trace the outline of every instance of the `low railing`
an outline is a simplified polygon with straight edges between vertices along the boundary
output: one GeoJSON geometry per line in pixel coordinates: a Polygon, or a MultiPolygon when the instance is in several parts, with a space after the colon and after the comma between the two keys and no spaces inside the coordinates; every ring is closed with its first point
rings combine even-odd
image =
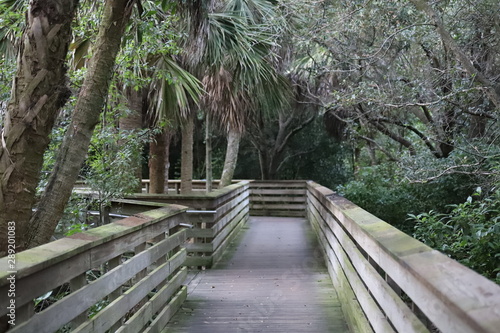
{"type": "Polygon", "coordinates": [[[351,330],[357,332],[399,332],[403,333],[420,332],[500,332],[500,287],[492,282],[439,252],[430,248],[400,231],[326,188],[312,182],[308,182],[308,218],[317,233],[325,254],[330,275],[335,285],[351,330]]]}
{"type": "Polygon", "coordinates": [[[124,204],[122,210],[116,208],[112,210],[126,214],[141,210],[141,201],[160,203],[178,204],[189,207],[188,213],[189,221],[194,227],[187,233],[192,239],[187,245],[188,256],[186,266],[200,266],[211,267],[220,257],[225,249],[242,225],[247,221],[249,214],[249,181],[243,181],[209,193],[198,191],[187,195],[177,194],[138,194],[127,197],[129,200],[121,200],[124,204]]]}
{"type": "Polygon", "coordinates": [[[148,211],[93,229],[83,232],[16,254],[14,261],[7,257],[0,259],[0,316],[11,324],[8,332],[62,332],[70,329],[74,332],[105,332],[109,330],[117,332],[160,331],[186,298],[186,287],[182,286],[186,276],[186,250],[182,247],[187,237],[187,230],[179,227],[181,223],[186,223],[186,207],[170,206],[148,211]]]}
{"type": "MultiPolygon", "coordinates": [[[[168,187],[169,193],[180,194],[181,180],[168,180],[168,187]]],[[[192,180],[191,183],[193,191],[206,191],[206,180],[192,180]]],[[[142,184],[143,192],[150,193],[150,179],[142,179],[141,184],[142,184]]],[[[212,180],[212,188],[215,189],[219,187],[220,180],[212,180]]],[[[242,180],[233,180],[232,183],[237,183],[242,180]]]]}
{"type": "Polygon", "coordinates": [[[273,216],[296,217],[306,217],[306,181],[252,181],[250,184],[250,214],[253,216],[273,216]]]}

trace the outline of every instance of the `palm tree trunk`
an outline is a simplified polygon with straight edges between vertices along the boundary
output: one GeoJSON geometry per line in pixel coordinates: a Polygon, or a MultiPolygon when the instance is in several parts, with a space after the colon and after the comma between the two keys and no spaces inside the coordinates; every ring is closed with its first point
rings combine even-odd
{"type": "Polygon", "coordinates": [[[182,152],[181,159],[181,194],[187,194],[192,192],[192,186],[193,164],[193,147],[194,125],[194,115],[190,114],[187,119],[186,123],[182,129],[182,135],[181,148],[182,152]]]}
{"type": "Polygon", "coordinates": [[[48,242],[63,213],[65,205],[71,195],[73,186],[78,176],[81,166],[85,159],[92,134],[97,123],[108,92],[117,53],[120,49],[121,39],[126,25],[129,20],[134,1],[126,0],[111,0],[105,2],[104,13],[92,58],[73,113],[72,121],[67,131],[58,155],[55,168],[35,213],[30,221],[30,231],[27,246],[32,247],[48,242]]]}
{"type": "Polygon", "coordinates": [[[206,118],[206,124],[205,122],[206,129],[205,133],[206,155],[206,192],[211,192],[212,190],[213,175],[212,166],[212,148],[211,133],[211,129],[210,118],[208,113],[207,111],[206,118]]]}
{"type": "MultiPolygon", "coordinates": [[[[136,90],[129,88],[126,93],[129,110],[129,113],[125,116],[120,118],[119,123],[119,128],[122,130],[131,132],[135,131],[139,131],[142,127],[143,102],[142,101],[143,89],[136,90]]],[[[141,182],[142,178],[142,167],[141,158],[142,157],[138,156],[137,160],[132,163],[131,168],[135,169],[134,173],[139,180],[137,188],[134,190],[137,192],[142,192],[142,186],[141,182]]]]}
{"type": "Polygon", "coordinates": [[[154,140],[150,144],[149,167],[150,193],[159,194],[164,192],[165,177],[166,157],[166,134],[167,133],[163,132],[155,136],[154,140]]]}
{"type": "Polygon", "coordinates": [[[56,7],[45,1],[31,2],[26,18],[26,27],[20,45],[18,65],[12,92],[5,117],[4,128],[0,127],[0,210],[0,258],[7,248],[7,227],[9,222],[16,227],[17,251],[21,250],[27,233],[29,220],[31,216],[40,173],[43,163],[43,155],[49,143],[49,137],[59,110],[67,101],[71,93],[67,85],[67,75],[66,57],[71,39],[71,25],[79,0],[64,0],[56,7]]]}
{"type": "Polygon", "coordinates": [[[175,132],[171,129],[167,129],[165,133],[165,145],[164,149],[165,155],[164,179],[164,192],[166,195],[169,191],[169,185],[168,183],[169,179],[170,157],[170,145],[174,136],[175,132]]]}
{"type": "Polygon", "coordinates": [[[241,133],[238,132],[232,129],[230,129],[228,133],[227,143],[227,147],[224,165],[220,181],[219,188],[221,188],[230,185],[233,177],[236,166],[239,148],[239,146],[241,139],[241,133]]]}

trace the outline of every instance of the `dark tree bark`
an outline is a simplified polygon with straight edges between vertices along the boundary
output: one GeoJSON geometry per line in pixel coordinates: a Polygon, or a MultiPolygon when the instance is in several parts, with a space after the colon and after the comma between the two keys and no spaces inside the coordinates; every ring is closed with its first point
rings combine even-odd
{"type": "Polygon", "coordinates": [[[81,166],[85,159],[93,131],[97,123],[108,92],[116,57],[119,50],[123,33],[131,14],[135,0],[107,0],[105,6],[102,21],[90,64],[74,110],[72,120],[57,157],[56,164],[44,193],[30,222],[29,236],[26,246],[33,247],[49,241],[71,195],[73,186],[78,176],[81,166]]]}
{"type": "Polygon", "coordinates": [[[193,147],[194,125],[194,115],[191,114],[186,121],[182,129],[182,139],[181,144],[182,148],[181,159],[181,194],[187,194],[192,192],[193,163],[193,147]]]}
{"type": "Polygon", "coordinates": [[[150,142],[149,165],[150,193],[160,194],[164,192],[165,177],[166,159],[166,133],[162,131],[162,133],[155,135],[154,139],[150,142]]]}
{"type": "Polygon", "coordinates": [[[164,194],[168,193],[169,189],[169,185],[168,183],[169,179],[170,159],[170,145],[174,137],[175,133],[172,129],[167,129],[165,135],[165,145],[164,149],[165,153],[164,174],[164,194]]]}
{"type": "MultiPolygon", "coordinates": [[[[129,113],[125,116],[120,118],[119,123],[119,129],[131,132],[140,130],[143,124],[142,117],[145,111],[143,107],[143,93],[144,89],[135,90],[129,87],[126,92],[127,100],[129,109],[129,113]]],[[[137,192],[142,192],[142,186],[141,182],[142,178],[142,173],[141,156],[130,167],[135,169],[134,172],[136,176],[139,180],[137,188],[134,190],[137,192]]]]}
{"type": "Polygon", "coordinates": [[[169,162],[170,150],[170,144],[174,135],[174,131],[170,128],[166,128],[163,132],[155,136],[154,140],[150,143],[149,166],[150,193],[162,194],[163,193],[167,194],[169,190],[168,185],[169,176],[168,176],[170,164],[169,162]]]}
{"type": "Polygon", "coordinates": [[[27,22],[20,46],[17,70],[12,92],[4,122],[4,128],[0,128],[1,137],[0,152],[0,258],[6,249],[7,226],[8,222],[15,222],[18,251],[22,249],[28,229],[28,223],[31,216],[40,173],[43,163],[43,155],[49,143],[49,137],[58,112],[71,95],[68,85],[66,57],[71,39],[71,25],[79,0],[56,1],[52,0],[32,0],[26,16],[27,22]]]}
{"type": "Polygon", "coordinates": [[[205,117],[206,122],[205,123],[205,148],[206,146],[205,153],[206,175],[206,191],[207,193],[211,192],[213,188],[212,184],[213,180],[212,157],[212,144],[211,123],[209,114],[207,113],[205,117]]]}

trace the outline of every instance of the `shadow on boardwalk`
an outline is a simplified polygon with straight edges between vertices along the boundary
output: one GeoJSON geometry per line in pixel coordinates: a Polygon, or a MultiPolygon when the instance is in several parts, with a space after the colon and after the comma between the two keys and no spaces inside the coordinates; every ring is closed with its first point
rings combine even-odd
{"type": "Polygon", "coordinates": [[[298,332],[348,332],[336,293],[329,277],[314,235],[306,219],[291,218],[251,217],[246,226],[221,260],[213,269],[199,272],[189,284],[187,300],[163,332],[298,332]]]}

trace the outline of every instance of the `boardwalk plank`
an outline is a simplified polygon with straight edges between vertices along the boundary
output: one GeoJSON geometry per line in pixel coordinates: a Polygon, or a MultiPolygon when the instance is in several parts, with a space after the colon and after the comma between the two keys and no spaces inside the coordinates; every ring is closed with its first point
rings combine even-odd
{"type": "Polygon", "coordinates": [[[227,252],[213,269],[200,272],[192,280],[188,287],[188,297],[181,309],[171,320],[163,332],[205,332],[298,332],[348,332],[338,298],[324,264],[322,256],[308,222],[302,218],[251,217],[247,226],[239,236],[239,240],[229,247],[227,252]]]}

